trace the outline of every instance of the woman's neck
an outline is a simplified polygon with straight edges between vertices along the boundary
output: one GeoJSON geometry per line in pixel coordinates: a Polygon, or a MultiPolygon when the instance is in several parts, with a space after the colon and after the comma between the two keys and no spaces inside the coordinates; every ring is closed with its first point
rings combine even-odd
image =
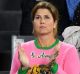
{"type": "Polygon", "coordinates": [[[38,42],[41,47],[48,47],[52,45],[55,41],[56,40],[53,35],[41,35],[39,36],[38,37],[38,42]]]}

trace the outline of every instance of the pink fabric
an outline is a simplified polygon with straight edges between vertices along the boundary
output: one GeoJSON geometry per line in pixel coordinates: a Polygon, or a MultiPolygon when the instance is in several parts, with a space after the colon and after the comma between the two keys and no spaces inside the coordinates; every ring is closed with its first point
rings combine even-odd
{"type": "MultiPolygon", "coordinates": [[[[80,74],[80,63],[77,51],[77,49],[73,46],[69,44],[67,44],[63,42],[61,42],[61,45],[59,51],[59,55],[58,55],[56,60],[58,64],[58,69],[57,74],[80,74]]],[[[48,50],[43,50],[36,48],[35,43],[34,45],[34,40],[27,42],[22,44],[22,49],[23,47],[26,54],[27,58],[28,56],[29,62],[30,67],[34,66],[34,65],[47,64],[50,62],[49,56],[53,54],[54,52],[54,48],[52,48],[48,50]]],[[[11,74],[16,74],[18,70],[20,67],[20,62],[18,58],[18,49],[14,55],[12,62],[10,73],[11,74]]]]}

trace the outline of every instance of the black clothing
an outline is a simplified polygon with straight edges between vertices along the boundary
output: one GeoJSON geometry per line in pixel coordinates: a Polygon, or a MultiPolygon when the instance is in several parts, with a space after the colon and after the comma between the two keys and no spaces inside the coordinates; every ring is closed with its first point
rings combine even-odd
{"type": "Polygon", "coordinates": [[[76,8],[74,12],[73,20],[72,25],[79,26],[80,26],[80,1],[76,8]]]}

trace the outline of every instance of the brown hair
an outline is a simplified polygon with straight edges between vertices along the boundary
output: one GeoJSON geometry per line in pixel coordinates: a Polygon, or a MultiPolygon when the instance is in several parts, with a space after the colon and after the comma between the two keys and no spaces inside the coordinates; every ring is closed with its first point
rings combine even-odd
{"type": "MultiPolygon", "coordinates": [[[[33,21],[36,13],[38,9],[48,9],[52,15],[52,16],[55,22],[56,20],[57,24],[59,20],[59,15],[58,11],[56,7],[50,3],[46,1],[40,1],[40,2],[36,4],[32,10],[31,16],[32,20],[33,21]]],[[[54,31],[55,36],[57,36],[57,33],[58,29],[57,31],[58,26],[56,24],[56,29],[54,31]]]]}

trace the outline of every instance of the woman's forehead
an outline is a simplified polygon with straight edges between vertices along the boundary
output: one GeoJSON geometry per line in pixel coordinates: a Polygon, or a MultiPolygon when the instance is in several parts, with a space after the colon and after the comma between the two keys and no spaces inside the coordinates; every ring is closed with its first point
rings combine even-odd
{"type": "Polygon", "coordinates": [[[44,8],[46,9],[41,9],[41,8],[37,10],[35,14],[35,15],[40,14],[51,14],[51,13],[48,9],[44,8]]]}

